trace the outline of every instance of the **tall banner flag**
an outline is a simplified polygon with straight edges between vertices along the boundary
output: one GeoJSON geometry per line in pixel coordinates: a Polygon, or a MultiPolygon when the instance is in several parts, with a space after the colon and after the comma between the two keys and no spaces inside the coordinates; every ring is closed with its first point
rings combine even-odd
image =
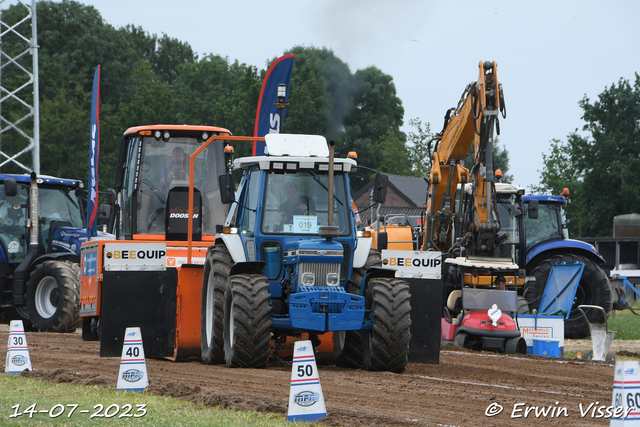
{"type": "Polygon", "coordinates": [[[88,188],[87,221],[87,235],[88,239],[97,235],[98,188],[99,150],[100,135],[99,118],[99,101],[100,79],[100,65],[98,65],[95,72],[94,77],[92,93],[91,120],[90,137],[90,150],[88,188]]]}
{"type": "MultiPolygon", "coordinates": [[[[284,119],[286,108],[281,108],[274,103],[278,100],[278,86],[282,84],[286,85],[286,96],[281,101],[286,104],[288,101],[289,91],[293,65],[295,55],[289,54],[281,57],[274,61],[265,76],[261,90],[259,99],[255,124],[254,136],[259,137],[263,137],[269,133],[279,133],[284,119]]],[[[258,156],[265,155],[265,141],[254,141],[252,156],[258,156]]]]}

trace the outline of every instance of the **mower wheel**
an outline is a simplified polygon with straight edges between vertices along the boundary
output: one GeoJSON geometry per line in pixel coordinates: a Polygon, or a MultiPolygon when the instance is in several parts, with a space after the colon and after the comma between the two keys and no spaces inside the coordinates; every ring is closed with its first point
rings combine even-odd
{"type": "Polygon", "coordinates": [[[468,333],[464,332],[460,332],[455,336],[454,340],[454,344],[462,348],[469,348],[469,337],[468,333]]]}
{"type": "Polygon", "coordinates": [[[520,337],[515,337],[506,340],[505,347],[505,351],[504,349],[505,354],[526,354],[526,342],[524,338],[520,337]]]}

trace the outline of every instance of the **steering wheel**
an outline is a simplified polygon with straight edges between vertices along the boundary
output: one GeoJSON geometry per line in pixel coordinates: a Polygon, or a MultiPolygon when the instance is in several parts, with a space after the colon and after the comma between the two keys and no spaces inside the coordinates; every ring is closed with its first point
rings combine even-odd
{"type": "Polygon", "coordinates": [[[164,205],[166,201],[166,194],[155,188],[155,187],[151,182],[151,181],[147,179],[143,179],[142,181],[142,185],[146,185],[153,194],[157,197],[160,202],[164,205]]]}

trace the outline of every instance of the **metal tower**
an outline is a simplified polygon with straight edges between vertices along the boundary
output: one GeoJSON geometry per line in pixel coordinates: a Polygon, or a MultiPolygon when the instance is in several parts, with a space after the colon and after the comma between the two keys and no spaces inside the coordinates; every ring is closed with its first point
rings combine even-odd
{"type": "Polygon", "coordinates": [[[24,15],[15,24],[7,24],[4,20],[2,7],[16,2],[0,0],[0,168],[9,163],[14,163],[26,171],[40,173],[39,138],[39,98],[36,0],[27,1],[17,0],[17,7],[24,11],[24,15]],[[12,141],[19,140],[12,147],[13,154],[5,153],[5,143],[11,133],[12,141]],[[27,166],[17,159],[30,152],[32,156],[32,168],[27,166]],[[10,38],[11,44],[11,52],[5,51],[5,42],[10,38]],[[32,57],[32,64],[29,68],[28,54],[32,57]]]}

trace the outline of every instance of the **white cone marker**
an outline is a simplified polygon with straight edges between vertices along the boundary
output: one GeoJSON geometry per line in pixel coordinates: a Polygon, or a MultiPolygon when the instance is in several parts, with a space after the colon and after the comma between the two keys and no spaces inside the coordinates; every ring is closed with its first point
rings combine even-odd
{"type": "Polygon", "coordinates": [[[613,415],[610,420],[610,426],[640,426],[640,363],[636,361],[616,361],[615,367],[613,391],[612,402],[612,408],[613,415]]]}
{"type": "Polygon", "coordinates": [[[7,352],[5,369],[5,373],[14,374],[18,374],[25,370],[32,371],[32,367],[22,320],[12,320],[10,323],[10,329],[7,352]]]}
{"type": "Polygon", "coordinates": [[[327,415],[312,344],[311,341],[300,341],[295,342],[291,380],[291,384],[289,402],[288,421],[313,421],[324,417],[327,415]]]}
{"type": "Polygon", "coordinates": [[[149,385],[146,367],[140,327],[131,327],[126,329],[123,344],[121,362],[116,390],[132,391],[141,392],[149,385]]]}

